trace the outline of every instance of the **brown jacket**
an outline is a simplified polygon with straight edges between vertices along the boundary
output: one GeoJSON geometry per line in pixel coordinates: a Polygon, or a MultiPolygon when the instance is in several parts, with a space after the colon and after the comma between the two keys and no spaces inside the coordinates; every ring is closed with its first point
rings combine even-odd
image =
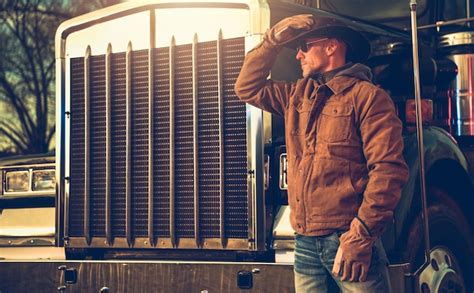
{"type": "Polygon", "coordinates": [[[394,209],[400,198],[401,190],[407,179],[408,170],[403,158],[402,125],[396,114],[392,100],[384,91],[370,83],[370,69],[360,64],[356,64],[350,68],[340,72],[325,85],[320,86],[317,81],[310,78],[299,79],[296,83],[277,82],[267,78],[279,50],[266,42],[262,44],[248,53],[235,86],[236,93],[241,100],[262,109],[278,115],[284,116],[288,159],[288,192],[292,226],[298,234],[309,235],[324,235],[337,230],[348,229],[351,222],[356,216],[364,223],[372,236],[379,236],[388,222],[392,220],[394,209]]]}

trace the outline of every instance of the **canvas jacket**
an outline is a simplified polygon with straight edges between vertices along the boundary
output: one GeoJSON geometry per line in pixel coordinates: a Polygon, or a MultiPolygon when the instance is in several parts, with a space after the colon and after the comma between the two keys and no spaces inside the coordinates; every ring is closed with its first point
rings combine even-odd
{"type": "Polygon", "coordinates": [[[243,101],[262,109],[284,117],[288,164],[288,196],[291,213],[290,219],[293,229],[300,235],[324,235],[339,230],[348,229],[352,220],[356,217],[365,225],[371,235],[379,236],[388,222],[392,221],[393,213],[408,175],[408,169],[403,157],[402,125],[396,114],[394,105],[388,94],[370,82],[371,76],[370,69],[364,65],[356,64],[339,72],[327,83],[321,84],[315,79],[308,77],[300,79],[295,83],[278,82],[267,78],[280,49],[264,41],[260,45],[248,53],[235,86],[236,95],[243,101]]]}

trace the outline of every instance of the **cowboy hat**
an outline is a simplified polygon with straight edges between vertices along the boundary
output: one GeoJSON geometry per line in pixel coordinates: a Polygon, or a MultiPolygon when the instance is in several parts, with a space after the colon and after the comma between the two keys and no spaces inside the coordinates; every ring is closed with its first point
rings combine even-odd
{"type": "Polygon", "coordinates": [[[317,38],[324,37],[335,38],[343,41],[347,46],[347,53],[346,57],[347,61],[358,62],[364,62],[368,57],[370,53],[370,44],[366,38],[359,32],[349,27],[337,19],[325,17],[314,17],[314,23],[310,29],[299,34],[283,45],[292,48],[297,48],[301,41],[310,38],[317,38]]]}

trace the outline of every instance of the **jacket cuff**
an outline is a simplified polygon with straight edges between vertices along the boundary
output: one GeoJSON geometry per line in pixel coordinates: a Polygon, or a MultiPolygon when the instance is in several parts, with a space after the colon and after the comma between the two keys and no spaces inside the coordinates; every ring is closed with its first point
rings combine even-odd
{"type": "Polygon", "coordinates": [[[364,227],[368,234],[368,235],[378,237],[382,235],[385,230],[387,223],[386,221],[380,222],[373,222],[366,219],[359,214],[353,219],[357,219],[362,226],[364,227]]]}
{"type": "Polygon", "coordinates": [[[258,50],[260,54],[261,53],[266,53],[277,54],[281,51],[282,47],[278,45],[275,45],[273,44],[264,37],[264,39],[250,51],[249,50],[249,54],[250,52],[258,50]]]}
{"type": "Polygon", "coordinates": [[[369,229],[365,222],[361,220],[357,215],[352,221],[350,225],[349,233],[353,235],[355,238],[359,238],[364,240],[375,241],[377,238],[377,236],[374,236],[369,229]]]}
{"type": "Polygon", "coordinates": [[[367,236],[370,237],[372,236],[372,233],[371,233],[369,228],[365,222],[358,216],[355,216],[354,220],[358,220],[360,222],[361,226],[365,231],[367,236]]]}

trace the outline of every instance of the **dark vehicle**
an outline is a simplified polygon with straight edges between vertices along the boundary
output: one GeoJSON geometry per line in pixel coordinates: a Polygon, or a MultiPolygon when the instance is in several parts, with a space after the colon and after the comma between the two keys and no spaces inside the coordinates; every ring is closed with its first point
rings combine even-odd
{"type": "MultiPolygon", "coordinates": [[[[245,53],[259,43],[265,30],[286,16],[303,13],[335,17],[362,32],[371,42],[372,52],[367,64],[373,68],[375,82],[391,94],[404,125],[404,154],[412,174],[395,213],[395,221],[386,231],[382,239],[390,260],[390,274],[394,292],[442,292],[471,292],[474,288],[474,214],[470,211],[474,204],[474,107],[472,63],[474,37],[470,24],[470,1],[420,1],[418,7],[424,146],[429,234],[430,244],[424,245],[424,229],[415,125],[411,41],[409,28],[409,4],[404,1],[318,1],[311,7],[276,1],[150,1],[143,3],[128,2],[81,16],[63,23],[56,33],[57,89],[57,137],[55,167],[55,239],[47,244],[62,251],[62,255],[45,258],[43,254],[33,252],[28,261],[18,261],[13,249],[37,251],[23,241],[8,243],[8,236],[0,235],[0,275],[0,292],[46,291],[160,292],[238,292],[247,288],[259,292],[293,292],[293,232],[289,226],[286,190],[286,157],[282,119],[238,101],[233,90],[245,53]]],[[[301,73],[293,51],[285,48],[270,73],[273,79],[295,80],[301,73]]],[[[12,186],[26,186],[24,182],[13,185],[4,179],[0,201],[3,219],[8,211],[19,208],[6,203],[12,186]]],[[[34,173],[34,166],[14,169],[19,177],[34,173]]],[[[2,176],[8,179],[9,167],[4,166],[2,176]]],[[[36,192],[29,189],[20,192],[27,194],[36,192]]]]}

